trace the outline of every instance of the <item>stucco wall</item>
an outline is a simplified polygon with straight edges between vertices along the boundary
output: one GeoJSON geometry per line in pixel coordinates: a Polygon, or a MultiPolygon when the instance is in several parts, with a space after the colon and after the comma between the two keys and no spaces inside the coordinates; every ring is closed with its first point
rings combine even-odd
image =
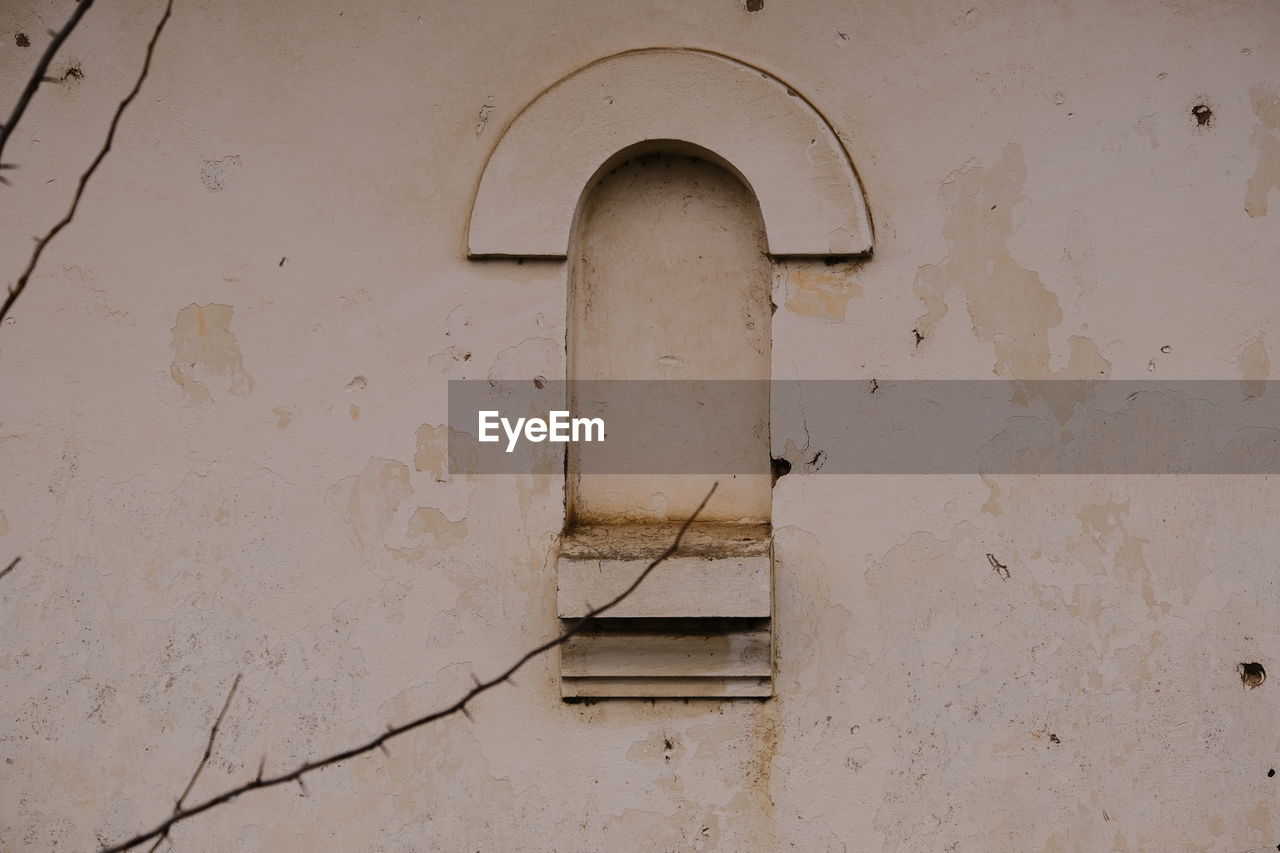
{"type": "MultiPolygon", "coordinates": [[[[565,375],[566,265],[465,260],[466,225],[482,168],[502,128],[547,85],[598,57],[639,46],[699,46],[738,57],[782,77],[821,108],[853,155],[877,229],[874,258],[857,264],[785,261],[775,271],[772,366],[777,378],[1267,378],[1280,335],[1280,10],[1272,3],[681,2],[243,3],[179,0],[147,83],[73,225],[58,240],[0,335],[0,559],[24,556],[0,588],[0,849],[88,849],[163,819],[188,778],[234,673],[245,676],[197,796],[325,752],[444,703],[556,628],[553,552],[563,519],[563,482],[548,477],[450,477],[444,467],[447,379],[565,375]]],[[[1280,720],[1273,681],[1245,690],[1236,663],[1280,664],[1277,477],[1023,476],[831,476],[798,467],[775,486],[777,697],[767,702],[562,704],[551,657],[459,717],[307,779],[307,788],[256,793],[174,831],[178,850],[1245,851],[1280,845],[1280,720]]],[[[139,65],[159,3],[121,0],[91,10],[5,153],[23,167],[0,193],[0,277],[16,277],[37,232],[58,215],[139,65]]],[[[0,73],[6,106],[69,4],[13,1],[0,8],[0,73]]]]}

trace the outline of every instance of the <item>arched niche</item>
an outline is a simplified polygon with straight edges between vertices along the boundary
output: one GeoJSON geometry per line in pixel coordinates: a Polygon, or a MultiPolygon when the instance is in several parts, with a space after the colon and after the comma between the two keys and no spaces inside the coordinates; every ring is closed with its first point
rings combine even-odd
{"type": "MultiPolygon", "coordinates": [[[[636,457],[663,458],[665,448],[677,444],[688,457],[754,460],[758,474],[739,469],[721,474],[661,473],[585,473],[578,459],[581,446],[568,445],[566,493],[570,528],[582,524],[677,523],[690,516],[713,482],[720,481],[715,501],[701,513],[705,521],[769,524],[771,513],[769,406],[773,264],[762,252],[764,234],[758,204],[740,175],[709,152],[685,145],[641,144],[618,154],[590,183],[574,226],[569,277],[567,360],[570,411],[603,414],[609,424],[650,424],[644,436],[627,435],[636,457]],[[654,392],[634,394],[646,407],[628,411],[631,394],[616,395],[617,383],[654,381],[680,390],[725,405],[724,395],[731,385],[735,429],[703,433],[691,423],[668,425],[653,410],[654,392]],[[594,396],[597,381],[605,383],[609,404],[594,396]]],[[[681,411],[681,404],[671,398],[669,411],[681,411]]]]}
{"type": "Polygon", "coordinates": [[[687,534],[687,552],[675,555],[632,596],[561,648],[561,690],[564,697],[707,697],[766,698],[772,695],[772,497],[768,463],[773,263],[764,251],[764,225],[756,199],[739,172],[710,152],[682,142],[655,141],[626,148],[589,179],[572,232],[567,329],[569,410],[597,414],[627,435],[625,446],[632,458],[658,460],[674,446],[700,460],[725,452],[749,465],[717,473],[592,470],[580,460],[581,445],[568,445],[566,461],[566,524],[557,559],[557,605],[562,619],[579,619],[594,602],[614,598],[664,549],[714,481],[721,487],[687,534]],[[729,429],[705,430],[688,421],[691,398],[699,408],[734,411],[729,429]]]}
{"type": "Polygon", "coordinates": [[[502,134],[481,175],[469,225],[468,256],[474,258],[564,258],[584,193],[601,170],[641,145],[670,151],[686,144],[739,177],[755,195],[763,217],[769,253],[776,257],[821,257],[861,255],[871,251],[873,238],[871,221],[856,172],[836,132],[808,100],[773,75],[725,55],[691,48],[656,48],[624,52],[594,62],[551,85],[520,112],[502,134]]]}

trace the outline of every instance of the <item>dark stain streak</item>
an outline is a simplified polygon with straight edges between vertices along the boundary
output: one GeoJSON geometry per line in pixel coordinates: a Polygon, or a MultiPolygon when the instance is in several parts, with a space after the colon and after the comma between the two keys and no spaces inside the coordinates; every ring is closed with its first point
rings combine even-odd
{"type": "Polygon", "coordinates": [[[918,328],[913,328],[912,333],[915,339],[915,347],[918,348],[920,344],[925,340],[924,336],[919,332],[918,328]]]}
{"type": "Polygon", "coordinates": [[[873,378],[870,381],[871,386],[870,393],[874,394],[878,391],[879,385],[877,379],[873,378]]]}

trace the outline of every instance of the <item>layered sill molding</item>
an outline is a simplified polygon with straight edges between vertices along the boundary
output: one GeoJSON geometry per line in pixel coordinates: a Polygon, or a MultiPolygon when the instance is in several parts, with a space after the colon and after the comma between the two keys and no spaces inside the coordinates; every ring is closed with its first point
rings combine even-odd
{"type": "MultiPolygon", "coordinates": [[[[560,647],[561,689],[563,698],[767,698],[773,695],[772,606],[772,532],[769,524],[695,523],[689,527],[677,554],[667,559],[627,598],[594,624],[560,647]]],[[[558,566],[558,616],[568,624],[623,592],[674,541],[679,524],[581,525],[562,535],[558,566]]]]}

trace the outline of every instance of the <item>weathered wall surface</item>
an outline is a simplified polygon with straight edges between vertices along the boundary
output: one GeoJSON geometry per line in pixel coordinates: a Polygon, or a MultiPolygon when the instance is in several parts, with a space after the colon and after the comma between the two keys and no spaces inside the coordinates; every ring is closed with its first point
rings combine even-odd
{"type": "MultiPolygon", "coordinates": [[[[544,477],[450,477],[444,466],[447,379],[565,375],[566,265],[465,260],[466,220],[483,165],[502,128],[544,87],[589,61],[630,47],[688,45],[721,51],[769,70],[811,98],[841,134],[857,165],[877,228],[874,259],[858,264],[788,261],[775,269],[772,367],[776,378],[1267,378],[1280,340],[1280,11],[1271,3],[820,2],[243,3],[179,1],[147,84],[85,201],[0,334],[0,558],[25,557],[0,590],[0,849],[88,849],[164,818],[191,771],[233,675],[245,675],[197,797],[228,785],[336,748],[444,702],[556,628],[553,552],[563,517],[563,482],[544,477]]],[[[307,787],[252,795],[175,831],[179,850],[842,850],[1245,851],[1280,845],[1280,720],[1274,682],[1244,690],[1236,663],[1280,664],[1277,477],[834,477],[799,467],[775,486],[777,699],[761,702],[562,704],[549,658],[460,718],[308,779],[307,787]]],[[[0,196],[0,252],[6,284],[24,264],[31,237],[57,216],[138,66],[160,3],[124,0],[91,10],[5,153],[23,166],[0,196]]],[[[0,70],[6,106],[68,4],[14,1],[0,10],[0,70]]]]}

